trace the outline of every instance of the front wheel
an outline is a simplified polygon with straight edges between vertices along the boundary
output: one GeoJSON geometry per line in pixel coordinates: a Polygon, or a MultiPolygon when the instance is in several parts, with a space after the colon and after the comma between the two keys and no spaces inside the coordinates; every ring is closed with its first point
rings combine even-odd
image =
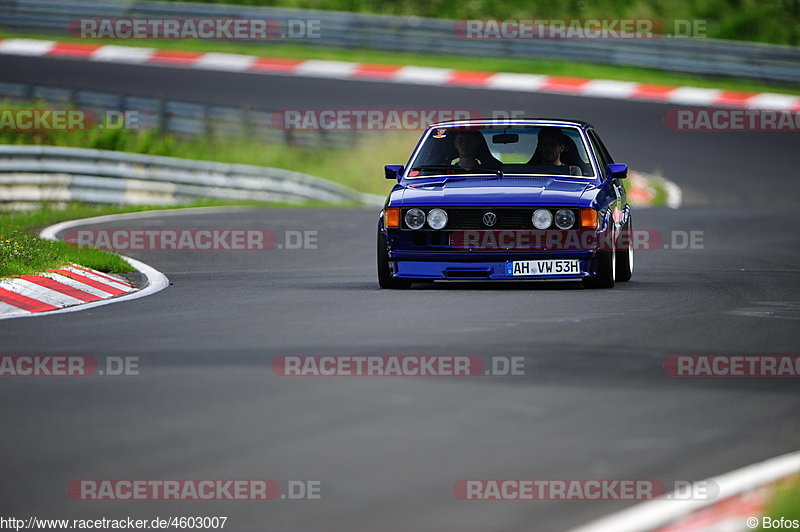
{"type": "MultiPolygon", "coordinates": [[[[598,264],[597,270],[595,275],[588,277],[584,277],[582,281],[584,287],[594,289],[607,288],[611,288],[615,285],[616,269],[617,271],[616,259],[617,255],[613,245],[611,250],[602,250],[597,252],[596,260],[598,264]]],[[[612,242],[616,241],[612,237],[612,242]]]]}
{"type": "Polygon", "coordinates": [[[380,287],[384,289],[399,289],[408,288],[412,285],[410,281],[393,278],[389,268],[388,251],[384,237],[380,230],[378,230],[377,239],[377,259],[378,281],[380,287]]]}
{"type": "Polygon", "coordinates": [[[626,282],[631,279],[633,271],[634,259],[633,255],[634,253],[632,240],[633,238],[632,221],[630,215],[628,220],[617,243],[616,260],[616,269],[615,273],[616,281],[621,282],[626,282]]]}

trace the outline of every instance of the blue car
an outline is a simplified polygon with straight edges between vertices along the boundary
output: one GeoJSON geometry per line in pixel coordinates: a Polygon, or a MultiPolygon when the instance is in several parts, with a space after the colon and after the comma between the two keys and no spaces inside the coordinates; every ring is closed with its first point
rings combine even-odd
{"type": "Polygon", "coordinates": [[[632,218],[624,184],[628,165],[615,163],[593,127],[584,121],[552,119],[521,119],[501,120],[481,119],[435,123],[426,129],[406,165],[385,165],[385,177],[397,181],[388,197],[379,219],[377,241],[378,280],[381,288],[408,288],[412,283],[442,280],[575,280],[590,288],[612,288],[616,282],[629,281],[633,272],[632,218]]]}

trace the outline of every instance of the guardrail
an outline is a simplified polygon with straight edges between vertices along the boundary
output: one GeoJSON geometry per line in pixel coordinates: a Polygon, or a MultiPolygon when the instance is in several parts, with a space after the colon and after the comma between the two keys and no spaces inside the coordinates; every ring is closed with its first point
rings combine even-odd
{"type": "Polygon", "coordinates": [[[241,201],[285,202],[319,201],[329,203],[359,203],[377,206],[383,205],[383,198],[377,195],[361,193],[332,182],[301,173],[282,169],[239,164],[230,164],[100,150],[44,146],[7,146],[0,146],[0,206],[13,207],[42,202],[67,202],[72,201],[140,205],[172,205],[199,199],[217,199],[241,201]]]}
{"type": "MultiPolygon", "coordinates": [[[[24,31],[41,32],[65,36],[68,21],[80,18],[252,18],[270,18],[282,23],[292,20],[319,20],[319,37],[290,41],[318,47],[363,48],[428,54],[432,53],[465,56],[486,56],[578,61],[611,65],[643,67],[653,69],[705,75],[709,74],[795,84],[800,82],[800,48],[756,43],[697,38],[665,38],[648,40],[556,39],[480,40],[462,39],[454,31],[454,20],[374,15],[339,12],[214,4],[177,3],[113,0],[100,3],[80,0],[0,0],[0,27],[24,31]]],[[[275,41],[264,41],[265,50],[275,41]]]]}
{"type": "Polygon", "coordinates": [[[250,138],[265,142],[307,146],[329,146],[334,147],[351,146],[361,132],[314,130],[295,130],[277,127],[273,118],[274,110],[206,105],[193,103],[87,90],[75,90],[56,87],[0,82],[0,103],[5,102],[24,104],[42,101],[55,108],[70,108],[99,111],[137,112],[137,129],[154,130],[179,136],[223,136],[229,138],[250,138]]]}

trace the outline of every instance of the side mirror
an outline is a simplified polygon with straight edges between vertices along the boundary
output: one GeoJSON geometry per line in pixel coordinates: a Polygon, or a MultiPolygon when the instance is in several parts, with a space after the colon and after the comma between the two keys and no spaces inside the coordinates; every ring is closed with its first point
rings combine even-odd
{"type": "Polygon", "coordinates": [[[391,165],[385,165],[384,169],[385,171],[385,179],[392,179],[399,180],[404,171],[404,165],[389,164],[391,165]]]}
{"type": "Polygon", "coordinates": [[[608,164],[607,167],[609,174],[609,178],[614,179],[623,179],[627,178],[628,167],[627,164],[608,164]]]}

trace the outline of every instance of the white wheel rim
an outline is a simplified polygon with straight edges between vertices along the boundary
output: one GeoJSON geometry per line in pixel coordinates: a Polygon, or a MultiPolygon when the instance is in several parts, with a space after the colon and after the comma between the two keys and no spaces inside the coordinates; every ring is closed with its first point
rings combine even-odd
{"type": "Polygon", "coordinates": [[[631,243],[629,239],[628,254],[629,266],[629,270],[631,274],[633,273],[634,265],[634,251],[632,245],[632,241],[631,243]]]}
{"type": "Polygon", "coordinates": [[[611,255],[612,259],[611,271],[612,275],[612,281],[616,281],[616,251],[612,251],[611,255]]]}

